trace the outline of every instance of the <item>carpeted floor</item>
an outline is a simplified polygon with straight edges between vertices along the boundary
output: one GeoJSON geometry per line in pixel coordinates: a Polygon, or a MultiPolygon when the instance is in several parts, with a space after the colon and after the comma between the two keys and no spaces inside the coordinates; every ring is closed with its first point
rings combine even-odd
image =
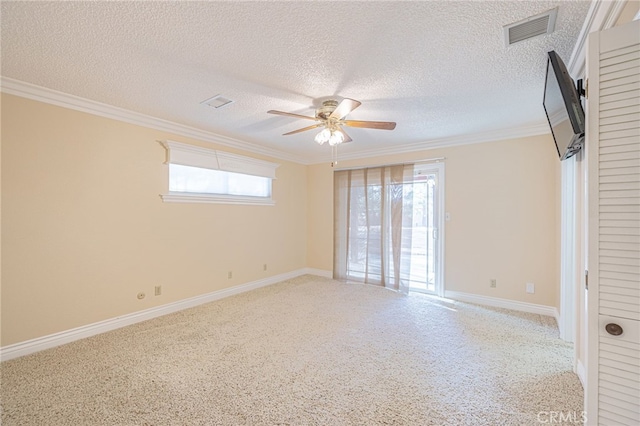
{"type": "Polygon", "coordinates": [[[445,301],[421,295],[403,296],[378,287],[342,283],[313,276],[305,276],[7,362],[1,364],[2,425],[479,425],[540,425],[538,412],[582,412],[583,391],[576,375],[571,371],[572,347],[560,340],[553,318],[445,301]]]}

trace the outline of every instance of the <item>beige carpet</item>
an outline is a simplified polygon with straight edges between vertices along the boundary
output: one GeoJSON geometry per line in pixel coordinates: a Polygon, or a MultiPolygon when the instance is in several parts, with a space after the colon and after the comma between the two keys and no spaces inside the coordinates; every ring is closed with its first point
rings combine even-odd
{"type": "Polygon", "coordinates": [[[306,276],[114,331],[1,364],[2,425],[452,425],[540,425],[537,414],[542,411],[582,412],[583,392],[577,376],[571,372],[572,348],[560,340],[552,318],[435,299],[420,295],[402,296],[378,287],[339,283],[328,279],[306,276]]]}

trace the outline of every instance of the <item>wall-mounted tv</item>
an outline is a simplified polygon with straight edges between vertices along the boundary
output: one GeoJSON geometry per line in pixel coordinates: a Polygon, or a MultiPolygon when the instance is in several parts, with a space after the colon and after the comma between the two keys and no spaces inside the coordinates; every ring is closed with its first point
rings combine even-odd
{"type": "Polygon", "coordinates": [[[564,160],[574,155],[582,148],[585,134],[585,121],[584,112],[580,100],[580,96],[567,70],[565,65],[555,51],[549,51],[548,56],[543,104],[560,159],[564,160]]]}

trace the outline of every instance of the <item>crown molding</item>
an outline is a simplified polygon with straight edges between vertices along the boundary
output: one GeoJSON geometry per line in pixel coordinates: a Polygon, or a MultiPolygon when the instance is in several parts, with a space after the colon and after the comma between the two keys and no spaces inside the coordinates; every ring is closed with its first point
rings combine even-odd
{"type": "MultiPolygon", "coordinates": [[[[550,134],[549,125],[546,121],[532,125],[515,127],[516,128],[494,130],[485,132],[430,140],[401,146],[369,150],[365,153],[338,153],[340,161],[386,156],[396,154],[409,153],[441,148],[499,141],[501,140],[522,138],[544,134],[550,134]]],[[[315,158],[312,164],[318,164],[332,161],[330,155],[319,159],[315,158]]]]}
{"type": "MultiPolygon", "coordinates": [[[[173,122],[87,99],[6,77],[0,77],[0,91],[5,93],[91,114],[121,121],[178,135],[238,149],[248,152],[305,165],[317,164],[332,161],[330,153],[322,157],[299,157],[277,150],[242,141],[173,122]]],[[[362,152],[340,154],[340,160],[346,160],[368,158],[393,154],[408,153],[446,147],[456,146],[533,136],[550,132],[546,121],[538,124],[508,129],[503,129],[485,132],[424,141],[407,145],[370,150],[362,152]]]]}
{"type": "Polygon", "coordinates": [[[615,25],[623,10],[627,3],[627,0],[616,0],[612,1],[606,0],[594,0],[587,14],[586,18],[573,50],[572,54],[568,63],[569,74],[575,78],[582,78],[585,76],[587,40],[590,33],[611,28],[615,25]]]}
{"type": "Polygon", "coordinates": [[[7,77],[0,77],[0,91],[9,94],[95,115],[166,132],[185,137],[192,138],[257,154],[302,164],[309,164],[304,159],[279,150],[273,149],[184,125],[95,101],[83,98],[7,77]]]}

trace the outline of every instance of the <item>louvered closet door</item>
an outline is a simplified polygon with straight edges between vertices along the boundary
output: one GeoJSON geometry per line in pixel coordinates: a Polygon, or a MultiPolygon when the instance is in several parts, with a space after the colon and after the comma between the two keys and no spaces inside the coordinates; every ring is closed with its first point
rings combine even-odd
{"type": "Polygon", "coordinates": [[[624,26],[592,34],[589,39],[587,122],[587,150],[589,173],[589,217],[588,364],[586,396],[588,425],[640,425],[640,22],[636,21],[624,26]]]}

